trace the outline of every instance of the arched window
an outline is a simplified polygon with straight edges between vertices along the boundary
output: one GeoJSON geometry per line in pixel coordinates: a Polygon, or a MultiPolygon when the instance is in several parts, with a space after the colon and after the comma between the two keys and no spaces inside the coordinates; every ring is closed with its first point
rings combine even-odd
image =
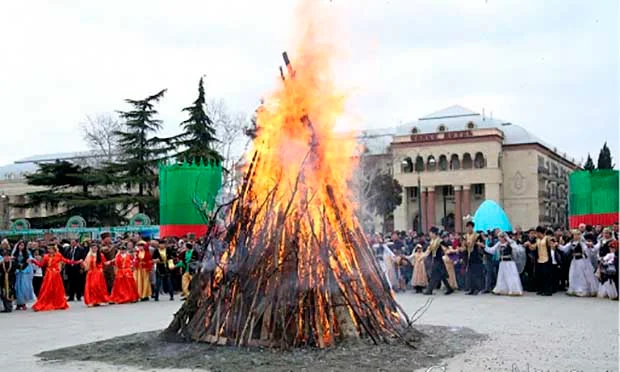
{"type": "Polygon", "coordinates": [[[413,162],[411,158],[412,157],[407,157],[402,161],[401,166],[401,171],[404,173],[409,173],[413,172],[413,162]]]}
{"type": "Polygon", "coordinates": [[[471,169],[473,166],[473,162],[470,154],[468,153],[463,154],[462,167],[464,169],[471,169]]]}
{"type": "Polygon", "coordinates": [[[478,169],[483,168],[486,166],[485,160],[483,155],[481,152],[477,152],[474,159],[474,167],[478,169]]]}
{"type": "Polygon", "coordinates": [[[411,130],[412,135],[413,134],[417,134],[419,130],[418,129],[417,127],[413,127],[411,130]]]}
{"type": "Polygon", "coordinates": [[[439,158],[438,166],[440,171],[444,171],[447,170],[448,166],[448,162],[446,157],[445,155],[441,155],[439,158]]]}
{"type": "Polygon", "coordinates": [[[436,160],[433,155],[430,155],[427,159],[427,170],[430,171],[435,171],[437,166],[437,164],[436,160]]]}
{"type": "Polygon", "coordinates": [[[466,128],[469,129],[473,129],[475,128],[475,124],[471,121],[467,123],[466,128]]]}
{"type": "Polygon", "coordinates": [[[452,170],[456,170],[460,169],[460,162],[457,154],[453,154],[451,157],[450,162],[450,169],[452,170]]]}
{"type": "Polygon", "coordinates": [[[446,126],[444,124],[440,124],[438,128],[438,131],[441,132],[442,132],[446,131],[446,126]]]}
{"type": "Polygon", "coordinates": [[[418,155],[416,158],[415,165],[415,170],[416,172],[420,172],[424,171],[424,161],[422,157],[418,155]]]}

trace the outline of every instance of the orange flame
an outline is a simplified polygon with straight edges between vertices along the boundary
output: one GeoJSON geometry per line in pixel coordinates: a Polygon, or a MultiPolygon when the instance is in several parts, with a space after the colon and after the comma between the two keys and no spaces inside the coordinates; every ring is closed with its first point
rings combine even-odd
{"type": "MultiPolygon", "coordinates": [[[[293,54],[294,58],[287,68],[288,74],[280,80],[277,89],[265,98],[265,102],[257,112],[257,132],[246,173],[251,181],[250,199],[233,204],[233,210],[241,203],[247,203],[254,219],[248,235],[255,244],[244,245],[250,249],[257,246],[270,247],[272,254],[267,260],[270,272],[281,272],[282,280],[262,278],[266,271],[256,272],[262,291],[271,286],[272,280],[286,288],[289,274],[293,274],[291,292],[296,296],[297,312],[293,326],[296,330],[296,344],[310,342],[309,337],[320,347],[332,345],[339,328],[334,327],[335,309],[340,301],[332,296],[339,291],[346,300],[344,312],[360,331],[365,320],[356,318],[355,314],[383,313],[377,320],[378,327],[390,333],[391,325],[402,324],[402,317],[394,307],[390,309],[385,298],[392,295],[384,289],[378,271],[368,267],[361,267],[359,260],[362,254],[368,266],[368,244],[355,217],[355,206],[348,184],[357,165],[356,155],[357,145],[355,138],[336,133],[334,129],[338,120],[345,115],[346,95],[336,85],[331,67],[336,48],[328,42],[333,35],[325,24],[315,24],[314,19],[326,19],[323,15],[314,18],[316,1],[305,1],[300,9],[303,33],[293,54]],[[270,208],[261,208],[258,204],[270,200],[270,208]],[[288,265],[294,268],[291,273],[282,268],[288,265]],[[295,263],[291,265],[291,252],[295,257],[295,263]],[[266,230],[270,232],[267,236],[259,232],[266,230]],[[312,336],[308,336],[308,329],[312,329],[312,336]]],[[[238,242],[233,238],[228,251],[222,258],[214,276],[216,284],[224,280],[227,263],[235,257],[238,242]]],[[[237,226],[232,236],[238,236],[241,227],[237,226]]]]}

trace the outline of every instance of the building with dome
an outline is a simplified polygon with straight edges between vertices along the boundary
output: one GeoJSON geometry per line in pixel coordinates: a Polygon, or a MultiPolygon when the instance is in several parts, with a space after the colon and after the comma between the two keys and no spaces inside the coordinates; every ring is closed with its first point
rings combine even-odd
{"type": "Polygon", "coordinates": [[[394,178],[404,187],[403,202],[394,213],[394,229],[404,230],[442,226],[452,231],[463,231],[463,217],[473,214],[482,201],[489,199],[498,202],[504,209],[513,224],[528,228],[540,223],[567,225],[568,215],[568,174],[579,167],[573,159],[518,125],[483,115],[460,106],[452,106],[393,129],[393,135],[389,150],[394,178]]]}

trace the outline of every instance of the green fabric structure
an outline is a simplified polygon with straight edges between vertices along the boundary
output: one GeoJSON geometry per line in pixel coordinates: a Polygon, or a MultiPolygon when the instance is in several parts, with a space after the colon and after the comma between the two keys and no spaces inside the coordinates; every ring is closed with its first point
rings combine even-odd
{"type": "Polygon", "coordinates": [[[569,177],[570,203],[569,207],[571,216],[579,215],[604,214],[618,212],[619,198],[618,199],[619,185],[619,172],[615,170],[596,170],[594,171],[581,171],[571,173],[569,177]]]}
{"type": "Polygon", "coordinates": [[[220,164],[212,163],[188,163],[184,162],[175,164],[160,164],[159,171],[160,213],[160,225],[199,225],[205,223],[198,210],[210,211],[215,207],[216,198],[222,186],[222,168],[220,164]]]}

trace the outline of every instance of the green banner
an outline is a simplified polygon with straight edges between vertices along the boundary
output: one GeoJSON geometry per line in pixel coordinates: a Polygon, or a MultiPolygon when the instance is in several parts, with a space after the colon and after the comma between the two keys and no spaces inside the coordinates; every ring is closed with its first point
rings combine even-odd
{"type": "Polygon", "coordinates": [[[200,163],[190,164],[184,162],[176,164],[162,164],[159,169],[160,217],[160,225],[192,225],[205,224],[198,210],[212,210],[215,205],[216,198],[222,186],[222,169],[219,164],[211,163],[204,164],[200,163]]]}
{"type": "Polygon", "coordinates": [[[619,200],[618,196],[619,190],[619,172],[615,170],[595,170],[593,171],[580,171],[571,173],[569,177],[570,205],[570,215],[581,215],[611,213],[618,212],[618,206],[619,200]]]}

